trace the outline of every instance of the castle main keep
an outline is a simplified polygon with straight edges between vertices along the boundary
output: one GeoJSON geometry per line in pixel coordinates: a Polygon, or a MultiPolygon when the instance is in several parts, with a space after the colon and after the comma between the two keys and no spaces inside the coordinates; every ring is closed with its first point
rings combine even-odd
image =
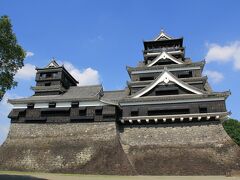
{"type": "Polygon", "coordinates": [[[144,41],[143,60],[135,67],[126,67],[130,78],[125,89],[116,91],[104,91],[102,85],[84,86],[77,86],[77,80],[62,66],[58,65],[56,61],[51,61],[45,68],[36,68],[36,86],[32,87],[34,95],[27,98],[8,100],[14,106],[9,115],[11,126],[7,139],[0,148],[0,170],[9,170],[80,173],[132,175],[221,175],[236,170],[240,170],[240,149],[225,132],[221,124],[228,116],[225,101],[231,92],[215,92],[211,89],[206,76],[201,75],[206,61],[197,62],[185,57],[185,49],[183,45],[183,38],[173,38],[162,31],[154,40],[144,41]]]}

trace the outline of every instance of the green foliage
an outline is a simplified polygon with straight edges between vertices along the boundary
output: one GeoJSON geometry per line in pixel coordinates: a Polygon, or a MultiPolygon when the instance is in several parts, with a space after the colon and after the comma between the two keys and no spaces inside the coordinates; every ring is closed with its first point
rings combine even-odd
{"type": "Polygon", "coordinates": [[[231,138],[239,145],[240,145],[240,122],[234,119],[230,119],[226,121],[223,124],[223,126],[226,131],[231,138]]]}
{"type": "Polygon", "coordinates": [[[12,27],[10,20],[7,16],[1,16],[0,19],[0,100],[1,102],[2,98],[6,91],[16,86],[17,84],[18,83],[14,81],[14,76],[19,68],[20,68],[24,65],[23,61],[25,57],[25,52],[22,48],[17,42],[16,36],[13,32],[12,27]]]}

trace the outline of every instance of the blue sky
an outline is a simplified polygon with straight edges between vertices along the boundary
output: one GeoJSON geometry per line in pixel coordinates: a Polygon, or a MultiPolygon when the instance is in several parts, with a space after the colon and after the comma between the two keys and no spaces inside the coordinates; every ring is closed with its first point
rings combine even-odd
{"type": "Polygon", "coordinates": [[[7,15],[11,18],[14,31],[17,35],[18,41],[24,48],[28,52],[28,56],[25,60],[26,67],[17,75],[16,79],[20,84],[14,89],[7,92],[4,100],[0,104],[0,144],[5,138],[8,130],[9,122],[6,116],[11,108],[5,101],[8,98],[12,98],[28,96],[32,94],[29,86],[34,86],[34,66],[43,67],[54,57],[61,63],[66,63],[71,72],[76,75],[83,84],[103,83],[105,90],[111,90],[124,88],[129,77],[126,71],[126,65],[132,66],[136,66],[138,61],[142,60],[143,40],[152,40],[159,32],[162,27],[169,35],[176,37],[184,37],[184,45],[186,48],[186,56],[191,57],[195,62],[206,58],[207,62],[205,69],[205,73],[209,75],[209,80],[214,91],[220,91],[231,90],[232,94],[227,101],[227,109],[232,112],[232,117],[240,119],[239,105],[240,93],[239,87],[240,63],[240,27],[239,23],[240,13],[239,9],[240,5],[240,1],[202,0],[197,1],[183,0],[179,1],[175,0],[168,1],[154,0],[81,0],[73,0],[69,1],[57,0],[43,0],[39,1],[25,0],[0,0],[0,15],[7,15]]]}

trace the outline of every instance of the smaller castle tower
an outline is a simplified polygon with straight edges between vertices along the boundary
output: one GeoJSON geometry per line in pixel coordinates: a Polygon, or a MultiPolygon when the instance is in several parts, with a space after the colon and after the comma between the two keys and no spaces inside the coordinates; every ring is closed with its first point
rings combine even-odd
{"type": "Polygon", "coordinates": [[[37,71],[36,76],[36,86],[31,88],[35,91],[35,95],[56,95],[61,94],[67,91],[67,88],[68,90],[70,86],[77,86],[78,82],[79,81],[75,80],[73,76],[65,69],[63,65],[61,67],[54,59],[44,68],[36,68],[37,71]]]}

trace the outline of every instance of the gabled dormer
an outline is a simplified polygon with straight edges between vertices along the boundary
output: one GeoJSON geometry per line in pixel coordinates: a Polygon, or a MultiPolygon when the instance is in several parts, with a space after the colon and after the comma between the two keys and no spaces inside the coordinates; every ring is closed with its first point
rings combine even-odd
{"type": "Polygon", "coordinates": [[[183,64],[183,61],[180,59],[179,59],[164,51],[157,56],[157,57],[152,60],[148,60],[147,65],[147,67],[150,67],[156,65],[161,65],[176,64],[183,64]]]}
{"type": "Polygon", "coordinates": [[[163,72],[154,80],[148,85],[135,93],[131,94],[132,99],[133,98],[137,98],[145,96],[159,96],[170,95],[189,94],[199,94],[199,95],[207,93],[202,90],[188,84],[189,83],[184,82],[176,77],[170,72],[169,72],[166,67],[163,72]]]}
{"type": "Polygon", "coordinates": [[[52,60],[46,67],[42,68],[36,68],[37,71],[36,76],[36,86],[31,88],[35,91],[35,95],[55,95],[64,93],[70,86],[76,86],[78,82],[64,67],[63,65],[61,66],[54,60],[52,60]]]}

